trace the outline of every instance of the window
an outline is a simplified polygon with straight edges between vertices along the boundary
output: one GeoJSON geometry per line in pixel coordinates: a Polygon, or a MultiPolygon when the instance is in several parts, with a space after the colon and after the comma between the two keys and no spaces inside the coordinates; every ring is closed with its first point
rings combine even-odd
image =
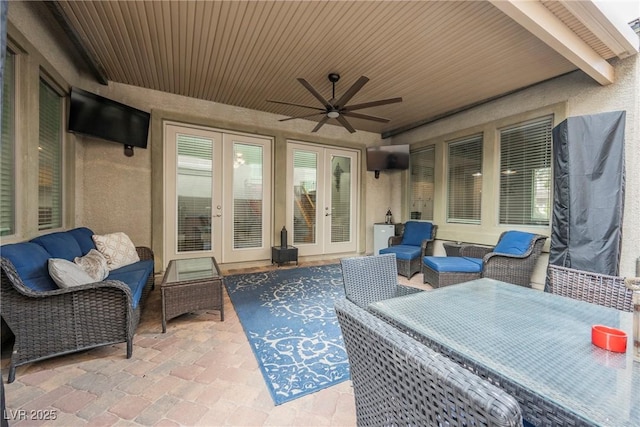
{"type": "Polygon", "coordinates": [[[481,219],[482,171],[482,153],[483,143],[482,134],[450,142],[448,148],[448,222],[479,224],[481,219]]]}
{"type": "Polygon", "coordinates": [[[7,50],[5,59],[2,89],[2,106],[0,152],[0,236],[3,236],[15,234],[16,228],[15,220],[16,216],[15,207],[15,197],[16,193],[15,182],[15,139],[14,135],[15,119],[15,71],[14,67],[15,61],[15,55],[7,50]]]}
{"type": "Polygon", "coordinates": [[[410,164],[410,218],[414,219],[433,220],[434,181],[435,153],[435,148],[426,149],[411,153],[410,164]]]}
{"type": "Polygon", "coordinates": [[[499,218],[500,224],[519,225],[549,225],[551,213],[551,163],[552,115],[528,122],[517,124],[500,130],[500,201],[499,218]]]}
{"type": "Polygon", "coordinates": [[[62,227],[62,130],[63,99],[48,83],[41,79],[39,94],[39,172],[38,186],[39,206],[38,226],[39,230],[45,230],[62,227]]]}

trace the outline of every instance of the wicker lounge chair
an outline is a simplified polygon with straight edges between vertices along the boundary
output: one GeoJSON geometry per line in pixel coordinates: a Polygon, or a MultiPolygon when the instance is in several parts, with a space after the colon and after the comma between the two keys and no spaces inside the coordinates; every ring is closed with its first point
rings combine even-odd
{"type": "Polygon", "coordinates": [[[410,278],[421,270],[422,257],[434,254],[433,253],[434,242],[437,229],[437,225],[424,221],[409,221],[401,226],[400,235],[389,237],[389,247],[380,250],[379,254],[387,254],[392,253],[396,255],[397,267],[398,274],[410,278]]]}
{"type": "Polygon", "coordinates": [[[498,244],[494,247],[470,245],[463,245],[460,249],[460,257],[423,257],[423,263],[424,283],[429,283],[435,288],[463,282],[482,277],[490,278],[527,287],[531,285],[530,280],[537,260],[547,237],[546,236],[516,231],[506,231],[501,234],[498,244]]]}
{"type": "Polygon", "coordinates": [[[346,296],[350,301],[364,308],[373,302],[422,291],[419,289],[398,284],[396,260],[395,254],[386,254],[373,256],[345,258],[341,260],[342,272],[346,296]]]}
{"type": "Polygon", "coordinates": [[[336,312],[342,331],[349,360],[356,405],[357,425],[364,426],[401,425],[406,426],[455,426],[521,426],[523,422],[520,406],[512,396],[449,359],[413,339],[396,328],[346,300],[338,300],[335,305],[336,312]]]}
{"type": "Polygon", "coordinates": [[[615,276],[611,276],[554,265],[549,265],[547,271],[547,286],[545,291],[555,294],[629,312],[633,312],[632,296],[633,292],[625,286],[624,278],[615,276]]]}

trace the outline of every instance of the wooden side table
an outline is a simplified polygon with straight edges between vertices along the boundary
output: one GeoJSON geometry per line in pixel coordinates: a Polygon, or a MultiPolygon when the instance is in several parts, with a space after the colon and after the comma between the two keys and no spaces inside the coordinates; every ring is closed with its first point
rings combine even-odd
{"type": "Polygon", "coordinates": [[[291,262],[295,262],[298,266],[298,248],[293,246],[288,246],[284,247],[280,246],[272,246],[272,264],[277,263],[279,267],[282,263],[291,262]]]}
{"type": "Polygon", "coordinates": [[[171,260],[166,270],[161,284],[162,308],[162,332],[166,333],[166,322],[175,317],[189,312],[208,309],[219,310],[221,321],[224,321],[223,300],[223,277],[215,259],[210,257],[171,260]]]}

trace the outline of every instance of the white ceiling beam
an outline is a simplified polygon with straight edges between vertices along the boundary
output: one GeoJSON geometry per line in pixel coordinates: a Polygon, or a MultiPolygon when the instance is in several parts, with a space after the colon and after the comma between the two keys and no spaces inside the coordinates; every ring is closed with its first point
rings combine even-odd
{"type": "Polygon", "coordinates": [[[583,41],[539,1],[495,0],[489,0],[493,5],[556,51],[602,85],[607,85],[614,82],[614,68],[583,41]]]}
{"type": "MultiPolygon", "coordinates": [[[[597,37],[613,52],[620,58],[625,58],[637,54],[640,40],[627,22],[620,21],[606,12],[607,3],[600,4],[593,1],[589,1],[561,0],[560,3],[570,12],[597,37]]],[[[638,16],[640,16],[640,1],[638,4],[638,16]]]]}

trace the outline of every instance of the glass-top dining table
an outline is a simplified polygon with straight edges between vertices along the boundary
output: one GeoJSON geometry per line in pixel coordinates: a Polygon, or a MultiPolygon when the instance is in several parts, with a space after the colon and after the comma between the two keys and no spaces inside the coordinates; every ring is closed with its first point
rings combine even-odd
{"type": "Polygon", "coordinates": [[[437,351],[446,355],[514,396],[521,406],[524,419],[535,425],[555,425],[640,426],[640,362],[633,362],[632,314],[495,280],[483,278],[431,291],[422,292],[373,303],[367,307],[370,311],[437,351]],[[591,344],[591,327],[596,324],[623,329],[628,335],[627,353],[613,353],[591,344]]]}

